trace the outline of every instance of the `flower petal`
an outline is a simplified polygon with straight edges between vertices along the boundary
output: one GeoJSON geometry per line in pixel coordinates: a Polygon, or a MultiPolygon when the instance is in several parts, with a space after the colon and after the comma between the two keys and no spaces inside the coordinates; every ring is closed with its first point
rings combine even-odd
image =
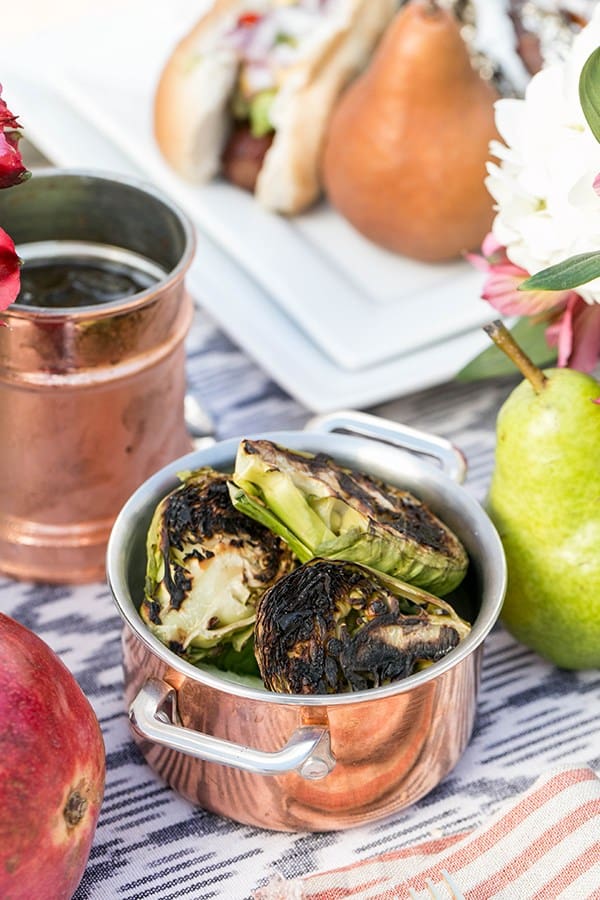
{"type": "Polygon", "coordinates": [[[471,263],[472,266],[480,271],[487,272],[490,270],[490,266],[485,256],[477,253],[465,253],[464,255],[466,260],[471,263]]]}
{"type": "Polygon", "coordinates": [[[571,311],[567,309],[560,318],[547,328],[545,334],[547,342],[549,346],[556,346],[558,349],[558,356],[557,363],[559,367],[565,367],[568,363],[572,348],[573,335],[572,322],[572,315],[571,311]]]}
{"type": "Polygon", "coordinates": [[[482,295],[493,307],[505,315],[531,316],[562,306],[569,292],[519,291],[519,285],[524,281],[525,275],[492,270],[484,284],[482,295]]]}
{"type": "Polygon", "coordinates": [[[592,372],[600,358],[600,304],[587,304],[582,300],[577,306],[573,316],[573,348],[568,364],[571,368],[586,372],[592,372]]]}
{"type": "Polygon", "coordinates": [[[483,241],[481,254],[466,254],[466,258],[477,268],[488,273],[482,289],[482,298],[486,300],[496,309],[506,315],[535,315],[545,311],[563,308],[570,297],[571,291],[520,291],[519,286],[528,276],[528,272],[508,259],[505,247],[500,244],[494,234],[490,232],[483,241]]]}
{"type": "Polygon", "coordinates": [[[514,268],[513,264],[508,261],[505,248],[497,239],[493,232],[489,232],[482,242],[481,253],[465,253],[464,256],[473,266],[481,271],[487,272],[502,265],[507,265],[514,268]]]}
{"type": "Polygon", "coordinates": [[[22,157],[16,145],[15,131],[7,134],[0,133],[0,188],[6,188],[19,184],[28,178],[30,174],[23,163],[22,157]]]}
{"type": "Polygon", "coordinates": [[[0,188],[12,187],[26,180],[31,175],[24,165],[18,147],[18,143],[21,137],[17,119],[8,108],[6,103],[1,97],[2,88],[0,84],[0,188]]]}
{"type": "Polygon", "coordinates": [[[592,372],[600,358],[600,305],[587,303],[574,292],[567,304],[562,316],[547,329],[546,336],[549,346],[558,346],[558,366],[565,366],[585,372],[592,372]]]}
{"type": "Polygon", "coordinates": [[[21,262],[16,252],[14,243],[10,237],[4,230],[0,228],[0,310],[4,310],[17,298],[20,288],[20,266],[21,262]]]}
{"type": "Polygon", "coordinates": [[[2,86],[0,83],[0,128],[2,131],[7,130],[14,130],[18,128],[18,121],[16,116],[10,112],[6,103],[1,97],[2,91],[2,86]]]}

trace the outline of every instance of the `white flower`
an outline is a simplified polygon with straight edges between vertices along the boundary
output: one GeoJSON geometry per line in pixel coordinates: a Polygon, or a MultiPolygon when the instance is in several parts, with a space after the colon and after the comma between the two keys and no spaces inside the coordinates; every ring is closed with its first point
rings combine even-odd
{"type": "MultiPolygon", "coordinates": [[[[490,153],[499,161],[488,163],[487,187],[496,202],[497,214],[492,228],[495,238],[506,248],[509,259],[532,274],[576,254],[600,249],[600,198],[592,185],[600,170],[600,146],[587,124],[581,108],[578,92],[579,75],[587,58],[600,43],[600,7],[597,7],[591,21],[574,40],[569,56],[564,63],[548,66],[531,79],[523,100],[503,99],[496,103],[496,126],[504,142],[491,142],[490,153]]],[[[589,302],[600,302],[600,278],[577,290],[589,302]]]]}

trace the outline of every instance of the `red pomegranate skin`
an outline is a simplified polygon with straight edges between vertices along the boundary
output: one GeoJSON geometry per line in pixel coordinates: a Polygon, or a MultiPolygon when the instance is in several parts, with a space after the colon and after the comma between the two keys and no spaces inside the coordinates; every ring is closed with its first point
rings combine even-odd
{"type": "Polygon", "coordinates": [[[31,631],[0,612],[0,899],[5,900],[69,900],[79,884],[88,860],[103,796],[105,772],[105,751],[101,731],[93,709],[71,673],[51,648],[31,631]]]}

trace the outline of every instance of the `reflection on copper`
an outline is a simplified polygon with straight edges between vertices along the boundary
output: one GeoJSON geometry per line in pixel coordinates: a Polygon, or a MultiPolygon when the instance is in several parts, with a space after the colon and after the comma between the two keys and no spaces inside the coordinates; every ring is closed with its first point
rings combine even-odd
{"type": "Polygon", "coordinates": [[[161,466],[192,449],[182,416],[185,387],[184,339],[191,321],[192,308],[180,282],[163,291],[159,286],[143,308],[129,310],[127,302],[110,316],[96,311],[75,321],[60,315],[52,323],[14,308],[3,315],[7,326],[0,329],[0,458],[5,477],[0,478],[0,569],[13,577],[68,583],[103,579],[106,543],[116,514],[134,489],[161,466]],[[60,354],[68,346],[68,368],[60,354]]]}
{"type": "Polygon", "coordinates": [[[458,761],[470,738],[475,714],[481,647],[433,680],[396,695],[355,703],[351,694],[343,705],[324,704],[312,707],[271,703],[222,691],[173,671],[126,625],[123,637],[126,703],[130,704],[148,677],[161,678],[177,689],[177,711],[181,723],[187,728],[266,751],[277,751],[303,723],[328,724],[336,766],[323,780],[309,781],[294,772],[279,776],[263,776],[185,756],[180,752],[135,737],[149,764],[173,789],[196,805],[243,823],[276,830],[320,831],[347,828],[377,819],[410,805],[434,788],[458,761]]]}
{"type": "Polygon", "coordinates": [[[192,449],[184,421],[184,396],[186,384],[184,340],[191,324],[193,307],[182,282],[194,250],[191,227],[166,200],[125,180],[57,172],[38,174],[24,185],[2,192],[2,224],[25,249],[41,240],[45,245],[60,246],[58,237],[111,245],[121,238],[141,254],[147,244],[148,260],[163,259],[164,276],[151,288],[110,303],[70,308],[50,308],[13,305],[1,315],[0,342],[0,570],[12,577],[66,583],[104,579],[106,543],[118,511],[137,487],[159,468],[192,449]]]}

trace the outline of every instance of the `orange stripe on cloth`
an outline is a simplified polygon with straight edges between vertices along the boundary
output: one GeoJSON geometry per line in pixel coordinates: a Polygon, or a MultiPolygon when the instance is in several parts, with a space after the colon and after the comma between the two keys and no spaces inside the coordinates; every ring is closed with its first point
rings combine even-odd
{"type": "MultiPolygon", "coordinates": [[[[360,881],[353,881],[343,886],[331,886],[331,877],[334,873],[336,878],[349,874],[359,880],[363,870],[374,864],[392,863],[418,856],[427,856],[442,853],[455,843],[468,837],[471,832],[464,832],[430,840],[411,847],[390,851],[372,858],[352,863],[338,869],[332,870],[306,877],[304,881],[304,891],[303,896],[312,900],[337,900],[354,895],[388,879],[387,876],[376,877],[360,881]],[[327,883],[319,885],[323,880],[327,883]]],[[[256,891],[255,896],[256,900],[260,900],[260,893],[256,891]]]]}
{"type": "MultiPolygon", "coordinates": [[[[484,881],[470,888],[469,896],[475,898],[486,898],[492,896],[495,889],[515,881],[562,841],[575,833],[582,825],[600,814],[600,800],[593,800],[579,806],[545,831],[537,834],[532,834],[530,843],[501,869],[484,881]]],[[[556,900],[548,894],[541,894],[547,900],[556,900]]],[[[581,875],[584,870],[580,869],[576,875],[581,875]]]]}
{"type": "Polygon", "coordinates": [[[489,825],[485,823],[471,832],[445,837],[358,861],[351,864],[289,881],[278,876],[253,895],[258,900],[278,900],[301,897],[305,900],[341,900],[368,896],[370,900],[396,900],[408,897],[410,890],[425,893],[429,879],[435,883],[442,868],[454,876],[468,900],[487,900],[499,890],[509,888],[519,880],[527,881],[526,873],[537,864],[537,871],[530,874],[537,881],[527,890],[540,892],[537,900],[552,900],[554,879],[564,878],[570,883],[589,872],[582,850],[583,842],[597,842],[594,822],[590,833],[590,820],[599,815],[598,778],[590,768],[582,767],[561,770],[537,781],[520,797],[515,798],[492,816],[489,825]],[[573,841],[565,860],[556,857],[568,844],[570,837],[573,841]],[[542,863],[546,855],[554,865],[547,870],[542,863]],[[580,854],[585,863],[577,868],[576,861],[580,854]],[[542,888],[546,878],[549,886],[542,888]],[[545,807],[552,811],[545,814],[545,807]]]}
{"type": "MultiPolygon", "coordinates": [[[[586,848],[576,857],[571,860],[552,880],[548,881],[540,891],[536,893],[532,900],[556,900],[556,897],[588,870],[586,864],[589,860],[590,854],[594,855],[596,859],[600,860],[600,840],[593,845],[586,848]]],[[[589,900],[600,900],[600,888],[590,896],[589,900]]],[[[599,815],[600,813],[600,803],[599,805],[599,815]]]]}
{"type": "MultiPolygon", "coordinates": [[[[525,797],[523,801],[510,809],[488,828],[484,827],[472,833],[472,839],[443,858],[444,867],[452,874],[478,860],[482,853],[486,853],[549,801],[578,783],[597,780],[595,775],[588,769],[577,769],[558,773],[525,797]]],[[[427,889],[426,878],[436,878],[438,872],[439,860],[414,876],[410,882],[399,882],[396,887],[405,886],[423,890],[427,889]]]]}
{"type": "MultiPolygon", "coordinates": [[[[461,846],[444,856],[444,851],[451,843],[441,847],[436,851],[424,844],[365,860],[361,860],[346,867],[306,877],[303,881],[303,897],[307,900],[340,900],[347,897],[360,896],[361,892],[380,884],[382,893],[372,896],[371,900],[387,900],[391,897],[399,897],[399,889],[427,890],[426,879],[434,879],[438,876],[440,863],[452,874],[474,862],[491,849],[548,802],[577,784],[588,781],[597,782],[597,776],[589,769],[584,767],[556,773],[538,787],[533,786],[520,803],[511,808],[488,827],[483,826],[466,835],[457,835],[452,843],[457,843],[462,836],[461,846]],[[419,855],[434,855],[430,865],[407,877],[406,873],[395,871],[395,864],[419,855]],[[390,871],[378,877],[373,871],[368,871],[371,866],[386,863],[390,864],[390,871]]],[[[483,897],[482,893],[469,891],[467,895],[472,898],[483,897]]],[[[534,833],[532,842],[537,841],[534,833]]],[[[442,844],[449,839],[442,838],[442,844]]]]}

